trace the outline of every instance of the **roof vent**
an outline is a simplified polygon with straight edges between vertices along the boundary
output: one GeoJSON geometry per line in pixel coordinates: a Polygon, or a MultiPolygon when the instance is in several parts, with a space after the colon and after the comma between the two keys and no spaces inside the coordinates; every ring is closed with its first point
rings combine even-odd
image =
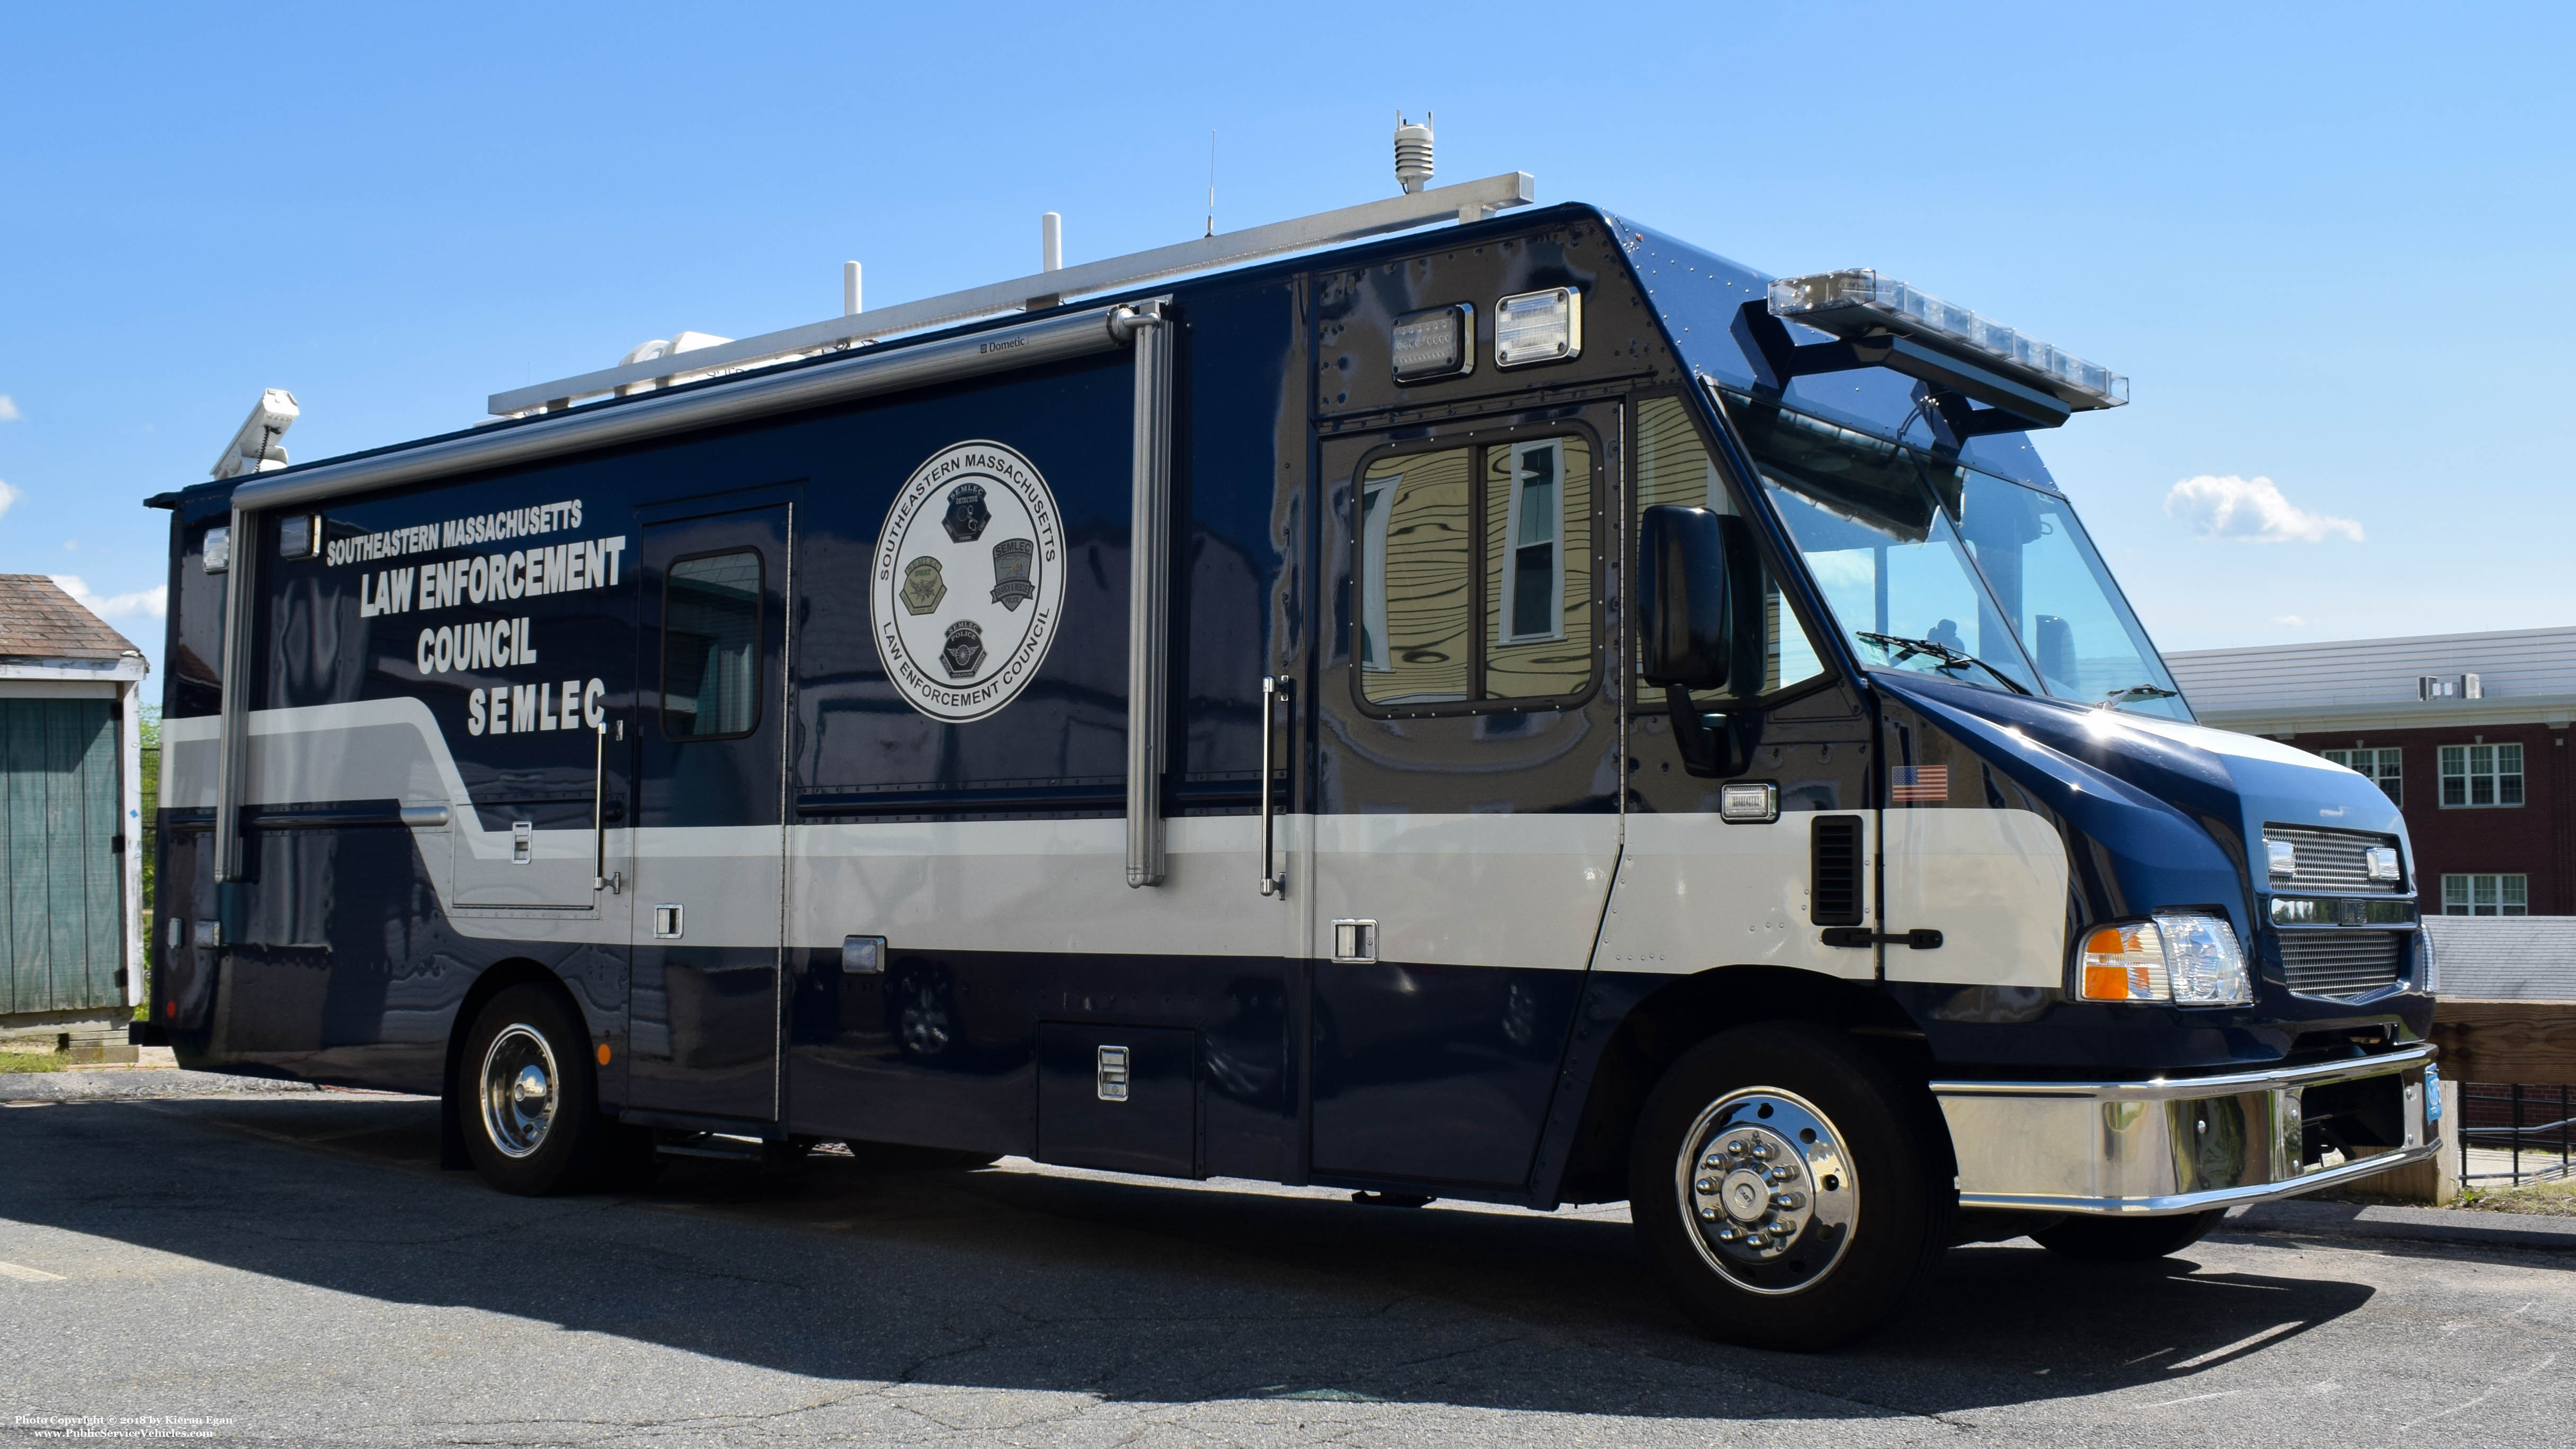
{"type": "Polygon", "coordinates": [[[1403,192],[1409,194],[1419,192],[1434,175],[1434,143],[1431,112],[1427,112],[1423,124],[1408,123],[1399,111],[1399,123],[1394,135],[1394,160],[1396,177],[1403,192]]]}

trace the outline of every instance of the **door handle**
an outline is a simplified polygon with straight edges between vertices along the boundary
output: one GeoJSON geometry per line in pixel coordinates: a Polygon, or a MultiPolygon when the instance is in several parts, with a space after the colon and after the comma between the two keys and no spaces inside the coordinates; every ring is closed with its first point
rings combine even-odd
{"type": "Polygon", "coordinates": [[[604,890],[612,894],[622,893],[622,871],[612,876],[606,868],[604,775],[605,753],[608,736],[605,721],[595,727],[596,743],[594,781],[594,894],[604,890]]]}
{"type": "Polygon", "coordinates": [[[1266,675],[1262,682],[1262,712],[1259,802],[1260,822],[1259,871],[1258,890],[1261,895],[1285,900],[1286,884],[1284,872],[1275,869],[1275,844],[1273,794],[1275,752],[1273,730],[1275,717],[1281,707],[1292,704],[1292,680],[1266,675]]]}

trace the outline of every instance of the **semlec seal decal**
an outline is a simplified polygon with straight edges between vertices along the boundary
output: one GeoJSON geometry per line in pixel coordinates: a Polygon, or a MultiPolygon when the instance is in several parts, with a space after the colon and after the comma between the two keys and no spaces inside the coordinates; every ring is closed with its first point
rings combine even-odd
{"type": "Polygon", "coordinates": [[[879,538],[872,569],[873,624],[878,654],[898,690],[912,707],[935,720],[966,723],[1005,709],[1036,675],[1061,625],[1064,553],[1061,516],[1043,476],[1022,454],[1000,443],[973,440],[947,448],[920,465],[898,493],[879,538]]]}

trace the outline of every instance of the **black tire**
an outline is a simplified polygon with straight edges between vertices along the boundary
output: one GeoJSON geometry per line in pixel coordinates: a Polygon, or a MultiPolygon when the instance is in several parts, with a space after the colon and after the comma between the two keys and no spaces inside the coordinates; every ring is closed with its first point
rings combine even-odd
{"type": "Polygon", "coordinates": [[[2146,1262],[2179,1253],[2200,1240],[2226,1217],[2224,1208],[2196,1213],[2140,1218],[2068,1217],[2055,1225],[2031,1234],[2046,1249],[2072,1259],[2103,1263],[2146,1262]]]}
{"type": "Polygon", "coordinates": [[[1692,1049],[1669,1068],[1645,1104],[1631,1147],[1631,1216],[1651,1264],[1694,1323],[1715,1337],[1752,1347],[1798,1351],[1830,1349],[1875,1325],[1894,1308],[1944,1250],[1954,1207],[1931,1103],[1840,1033],[1800,1023],[1775,1023],[1729,1030],[1692,1049]]]}
{"type": "MultiPolygon", "coordinates": [[[[458,1069],[459,1121],[472,1164],[488,1185],[509,1194],[538,1196],[583,1190],[615,1167],[638,1173],[636,1135],[600,1113],[590,1042],[572,1009],[556,994],[531,984],[506,989],[487,1003],[472,1025],[458,1069]]],[[[648,1136],[642,1154],[649,1159],[648,1136]]]]}

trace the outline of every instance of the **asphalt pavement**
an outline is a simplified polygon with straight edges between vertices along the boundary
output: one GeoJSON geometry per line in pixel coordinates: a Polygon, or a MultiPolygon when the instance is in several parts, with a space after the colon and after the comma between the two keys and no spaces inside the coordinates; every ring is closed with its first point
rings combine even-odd
{"type": "Polygon", "coordinates": [[[2436,1440],[2562,1446],[2576,1439],[2576,1230],[2491,1216],[2287,1203],[2238,1219],[2178,1260],[2118,1271],[2067,1263],[2026,1242],[1955,1249],[1919,1301],[1881,1332],[1829,1356],[1752,1353],[1698,1337],[1667,1304],[1633,1248],[1623,1212],[1371,1207],[1319,1191],[1110,1178],[1011,1161],[980,1172],[870,1172],[841,1156],[780,1177],[728,1162],[680,1162],[644,1194],[526,1201],[436,1169],[432,1102],[308,1091],[170,1096],[187,1085],[164,1077],[107,1100],[66,1085],[0,1109],[0,1443],[74,1434],[373,1444],[1399,1445],[2018,1444],[2352,1445],[2436,1440]]]}

